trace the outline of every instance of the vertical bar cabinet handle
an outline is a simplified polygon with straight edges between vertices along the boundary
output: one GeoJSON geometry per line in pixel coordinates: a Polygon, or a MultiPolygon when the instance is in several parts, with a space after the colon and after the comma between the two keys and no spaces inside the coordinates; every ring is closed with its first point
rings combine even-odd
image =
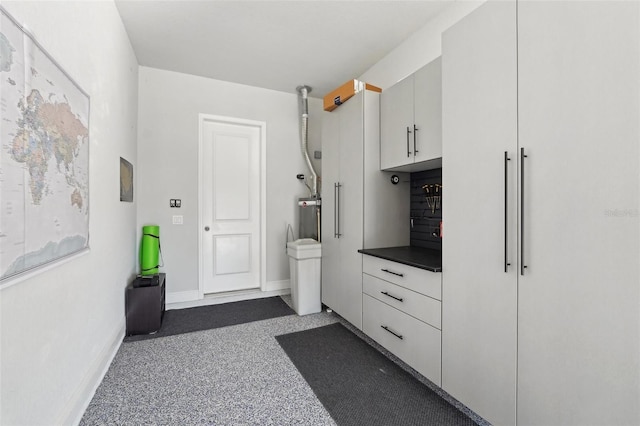
{"type": "Polygon", "coordinates": [[[410,127],[407,126],[406,128],[406,132],[407,152],[407,157],[410,157],[411,152],[409,143],[410,135],[411,132],[410,127]]]}
{"type": "Polygon", "coordinates": [[[341,231],[340,214],[340,210],[341,204],[340,200],[341,186],[342,186],[338,181],[337,186],[337,205],[336,203],[337,209],[336,208],[337,214],[337,238],[340,238],[342,235],[341,231]]]}
{"type": "Polygon", "coordinates": [[[508,271],[508,266],[510,266],[510,263],[508,263],[508,161],[510,161],[510,158],[508,158],[508,153],[506,150],[504,153],[504,272],[507,273],[508,271]]]}
{"type": "Polygon", "coordinates": [[[417,140],[416,142],[417,137],[417,133],[418,129],[416,125],[414,123],[413,127],[414,129],[413,134],[414,156],[418,153],[417,146],[417,140]]]}
{"type": "Polygon", "coordinates": [[[524,152],[524,148],[521,148],[520,155],[520,170],[521,174],[520,179],[520,244],[520,275],[524,275],[525,270],[527,267],[525,264],[525,169],[524,164],[527,157],[524,152]]]}
{"type": "Polygon", "coordinates": [[[338,238],[338,183],[334,181],[333,186],[333,238],[338,238]]]}

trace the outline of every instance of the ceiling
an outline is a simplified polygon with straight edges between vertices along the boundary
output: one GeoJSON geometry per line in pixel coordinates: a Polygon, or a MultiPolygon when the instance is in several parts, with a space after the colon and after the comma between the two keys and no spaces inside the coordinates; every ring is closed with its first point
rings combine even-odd
{"type": "Polygon", "coordinates": [[[163,1],[151,0],[115,0],[140,65],[287,92],[294,92],[297,85],[306,84],[313,88],[311,96],[321,97],[350,79],[358,77],[455,0],[374,1],[262,0],[258,1],[236,0],[163,1]]]}

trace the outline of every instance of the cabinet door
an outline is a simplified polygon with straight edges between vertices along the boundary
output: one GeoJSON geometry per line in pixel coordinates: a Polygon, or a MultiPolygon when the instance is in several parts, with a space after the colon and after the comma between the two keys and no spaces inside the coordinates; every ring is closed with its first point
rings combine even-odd
{"type": "Polygon", "coordinates": [[[417,131],[414,131],[413,140],[414,161],[419,162],[442,157],[442,91],[441,58],[437,58],[419,70],[414,75],[414,120],[417,131]]]}
{"type": "Polygon", "coordinates": [[[409,76],[393,86],[383,91],[381,95],[380,125],[381,129],[381,140],[380,144],[381,158],[380,168],[383,170],[413,163],[414,159],[413,148],[413,96],[414,89],[413,76],[409,76]]]}
{"type": "Polygon", "coordinates": [[[380,171],[380,94],[372,91],[364,91],[364,102],[364,201],[363,248],[373,248],[410,245],[410,235],[410,186],[406,183],[410,180],[407,174],[380,171]],[[390,180],[393,174],[399,175],[402,183],[394,185],[390,180]]]}
{"type": "Polygon", "coordinates": [[[516,416],[516,370],[517,280],[515,260],[516,246],[516,173],[517,103],[516,10],[514,2],[488,2],[443,34],[442,63],[443,91],[443,184],[447,200],[443,207],[444,236],[442,244],[443,252],[442,388],[493,424],[500,425],[514,425],[516,416]],[[507,162],[508,200],[505,219],[505,151],[511,160],[507,162]],[[508,260],[510,264],[505,272],[505,238],[508,238],[508,260]]]}
{"type": "Polygon", "coordinates": [[[518,424],[610,425],[639,424],[640,379],[639,226],[639,181],[640,11],[638,2],[520,2],[518,10],[519,98],[519,142],[526,154],[524,176],[524,263],[527,267],[519,283],[518,365],[518,424]]]}
{"type": "Polygon", "coordinates": [[[340,281],[341,277],[340,270],[341,261],[339,240],[336,236],[337,230],[337,190],[335,186],[340,180],[339,170],[340,164],[340,124],[339,109],[332,112],[323,112],[322,129],[322,147],[323,157],[321,174],[323,183],[322,192],[322,207],[321,222],[322,244],[322,276],[321,280],[322,286],[322,302],[331,308],[336,310],[336,305],[341,302],[340,287],[340,281]]]}
{"type": "Polygon", "coordinates": [[[364,93],[360,92],[339,107],[340,127],[340,163],[341,185],[339,197],[340,236],[340,255],[341,259],[340,278],[341,292],[340,309],[336,308],[337,312],[347,320],[358,328],[362,328],[362,255],[357,251],[363,247],[363,140],[364,136],[363,111],[363,101],[364,93]]]}

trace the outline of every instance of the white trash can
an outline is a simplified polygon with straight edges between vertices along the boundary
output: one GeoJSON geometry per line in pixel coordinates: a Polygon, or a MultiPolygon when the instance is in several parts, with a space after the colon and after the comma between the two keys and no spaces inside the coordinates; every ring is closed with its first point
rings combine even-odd
{"type": "Polygon", "coordinates": [[[287,255],[289,256],[290,270],[291,293],[294,310],[300,315],[304,315],[321,312],[321,243],[313,239],[305,238],[287,243],[287,255]]]}

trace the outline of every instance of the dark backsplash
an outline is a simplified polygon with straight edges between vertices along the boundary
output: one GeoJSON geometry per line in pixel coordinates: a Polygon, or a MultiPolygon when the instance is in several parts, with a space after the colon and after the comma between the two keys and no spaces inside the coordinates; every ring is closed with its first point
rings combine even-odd
{"type": "Polygon", "coordinates": [[[411,173],[410,178],[411,191],[410,212],[412,223],[410,230],[410,245],[413,246],[441,250],[442,246],[442,241],[440,237],[440,223],[442,219],[442,168],[427,171],[411,173]],[[424,188],[430,189],[428,195],[424,188]],[[427,195],[431,196],[430,200],[427,199],[427,195]],[[440,197],[439,201],[433,197],[440,197]]]}

